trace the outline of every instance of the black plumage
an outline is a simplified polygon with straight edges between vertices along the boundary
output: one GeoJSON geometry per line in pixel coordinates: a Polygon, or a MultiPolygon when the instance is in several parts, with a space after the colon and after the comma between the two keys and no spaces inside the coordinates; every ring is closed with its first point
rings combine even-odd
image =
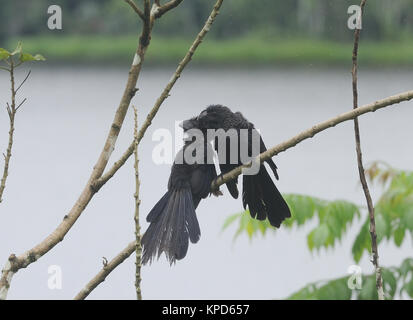
{"type": "MultiPolygon", "coordinates": [[[[248,152],[251,157],[257,156],[258,154],[253,154],[252,141],[252,134],[255,129],[254,125],[242,116],[240,112],[233,112],[227,107],[220,105],[213,105],[205,109],[197,118],[197,122],[189,121],[184,122],[184,129],[188,129],[196,127],[203,130],[212,129],[216,130],[221,129],[226,133],[233,128],[238,136],[238,147],[235,161],[230,161],[230,149],[229,136],[224,150],[220,150],[221,146],[217,142],[218,137],[215,140],[215,150],[217,151],[220,163],[221,174],[225,174],[243,163],[241,156],[241,145],[248,142],[248,152]],[[242,138],[241,129],[247,129],[248,136],[248,141],[242,138]],[[222,161],[223,154],[227,155],[225,161],[222,161]]],[[[243,175],[243,192],[242,197],[244,209],[248,206],[251,216],[260,220],[268,219],[272,226],[279,227],[283,220],[291,216],[290,209],[273,182],[264,165],[261,163],[258,173],[254,175],[243,175]]],[[[238,187],[237,189],[238,178],[225,183],[230,193],[234,198],[238,198],[238,187]]],[[[271,158],[266,161],[273,172],[276,179],[278,179],[277,167],[271,158]]],[[[259,153],[266,151],[267,149],[261,136],[259,136],[259,153]]]]}
{"type": "Polygon", "coordinates": [[[205,140],[196,143],[202,143],[199,150],[203,150],[200,155],[196,155],[196,148],[191,154],[201,160],[188,163],[187,159],[184,155],[188,148],[194,147],[193,140],[185,142],[184,146],[178,153],[171,170],[168,185],[168,190],[153,208],[147,216],[147,221],[151,223],[142,238],[143,254],[142,262],[145,264],[152,261],[156,256],[159,258],[163,251],[171,264],[185,257],[188,249],[189,242],[196,243],[200,238],[200,229],[195,210],[199,204],[199,202],[210,194],[210,187],[212,182],[217,176],[215,166],[212,158],[208,159],[214,152],[210,143],[205,140]]]}

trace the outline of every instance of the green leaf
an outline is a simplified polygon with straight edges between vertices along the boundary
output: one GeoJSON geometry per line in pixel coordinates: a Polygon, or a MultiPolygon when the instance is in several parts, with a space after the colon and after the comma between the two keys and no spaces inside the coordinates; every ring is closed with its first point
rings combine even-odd
{"type": "Polygon", "coordinates": [[[352,293],[347,284],[347,277],[341,277],[343,278],[336,279],[329,281],[321,281],[314,283],[308,285],[298,291],[286,298],[292,300],[331,300],[350,300],[352,293]]]}
{"type": "MultiPolygon", "coordinates": [[[[402,220],[405,225],[405,226],[408,230],[413,231],[413,207],[409,207],[408,210],[403,216],[402,220]]],[[[411,205],[413,205],[412,203],[411,205]]]]}
{"type": "Polygon", "coordinates": [[[323,246],[326,246],[326,243],[329,236],[329,229],[327,225],[326,224],[322,224],[317,227],[307,236],[307,240],[308,246],[311,249],[309,250],[318,249],[323,246]]]}
{"type": "Polygon", "coordinates": [[[19,41],[16,48],[10,55],[13,56],[17,54],[21,54],[22,52],[22,45],[21,41],[19,41]]]}
{"type": "Polygon", "coordinates": [[[348,287],[346,278],[341,278],[339,279],[330,281],[325,285],[319,288],[318,292],[316,293],[317,299],[324,300],[349,300],[351,297],[352,292],[351,291],[348,287]]]}
{"type": "Polygon", "coordinates": [[[367,250],[369,253],[371,249],[371,240],[369,232],[369,222],[368,217],[365,222],[362,226],[353,244],[352,249],[353,258],[357,264],[359,262],[363,254],[364,250],[367,250]]]}
{"type": "Polygon", "coordinates": [[[6,50],[2,48],[0,48],[0,60],[4,60],[10,57],[11,53],[6,50]]]}
{"type": "Polygon", "coordinates": [[[235,213],[237,214],[230,215],[230,216],[226,218],[222,227],[222,231],[224,231],[226,229],[236,221],[240,219],[242,213],[235,213]]]}
{"type": "Polygon", "coordinates": [[[376,225],[376,229],[377,239],[379,243],[387,234],[388,234],[390,225],[389,227],[386,220],[382,214],[376,214],[375,219],[376,225]]]}
{"type": "Polygon", "coordinates": [[[397,247],[400,247],[404,239],[405,235],[405,228],[399,226],[394,232],[394,241],[397,247]]]}
{"type": "Polygon", "coordinates": [[[408,276],[409,272],[413,272],[413,259],[409,258],[406,258],[402,263],[399,269],[399,272],[401,276],[405,278],[408,276]]]}
{"type": "Polygon", "coordinates": [[[377,300],[378,296],[376,286],[376,282],[375,275],[371,275],[369,276],[363,277],[363,285],[361,290],[358,295],[358,299],[361,300],[377,300]]]}
{"type": "Polygon", "coordinates": [[[28,53],[22,53],[20,57],[20,61],[22,62],[31,61],[44,61],[45,59],[42,55],[38,54],[37,54],[34,56],[28,53]]]}
{"type": "Polygon", "coordinates": [[[387,268],[383,268],[382,271],[383,287],[386,299],[393,299],[397,289],[397,281],[396,277],[393,272],[389,269],[387,268]]]}

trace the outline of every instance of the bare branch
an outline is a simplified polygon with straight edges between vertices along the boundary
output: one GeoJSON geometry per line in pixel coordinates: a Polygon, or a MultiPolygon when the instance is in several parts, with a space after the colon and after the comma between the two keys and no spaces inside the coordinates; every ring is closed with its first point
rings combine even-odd
{"type": "MultiPolygon", "coordinates": [[[[183,0],[172,0],[159,7],[158,8],[155,14],[155,18],[157,19],[159,18],[164,14],[174,8],[178,6],[183,0]]],[[[158,6],[160,5],[156,2],[156,3],[158,6]]]]}
{"type": "MultiPolygon", "coordinates": [[[[358,170],[361,183],[366,200],[369,214],[370,224],[370,233],[372,244],[372,254],[373,258],[372,261],[375,268],[376,278],[376,286],[379,300],[384,300],[383,282],[379,262],[375,216],[375,211],[368,185],[363,164],[359,124],[358,118],[354,118],[354,127],[356,147],[358,170]]],[[[358,52],[360,33],[361,29],[355,29],[352,59],[353,64],[352,69],[352,78],[353,100],[353,110],[358,108],[358,88],[357,82],[358,56],[358,52]]],[[[360,5],[361,9],[361,18],[367,0],[362,0],[360,5]]]]}
{"type": "Polygon", "coordinates": [[[132,9],[136,12],[143,21],[145,20],[145,16],[144,14],[135,3],[133,0],[123,0],[130,5],[132,9]]]}
{"type": "Polygon", "coordinates": [[[28,73],[22,82],[15,91],[16,95],[19,90],[27,80],[29,77],[31,73],[31,71],[30,69],[28,73]]]}
{"type": "Polygon", "coordinates": [[[27,101],[27,98],[24,98],[22,102],[16,107],[15,111],[17,112],[20,107],[27,101]]]}
{"type": "MultiPolygon", "coordinates": [[[[102,283],[111,272],[134,252],[136,247],[136,241],[132,241],[131,243],[113,259],[109,262],[104,265],[101,271],[75,296],[74,300],[82,300],[86,298],[100,283],[102,283]]],[[[1,299],[1,294],[0,297],[1,299]]]]}
{"type": "MultiPolygon", "coordinates": [[[[138,142],[139,144],[160,108],[162,104],[170,94],[170,92],[186,66],[191,60],[196,50],[199,46],[210,29],[216,18],[219,12],[219,10],[224,0],[218,0],[204,26],[197,36],[186,54],[179,64],[174,74],[153,107],[149,113],[138,134],[138,142]]],[[[95,183],[93,187],[97,189],[101,188],[124,164],[132,154],[134,150],[134,140],[130,145],[119,160],[99,179],[95,183]]]]}
{"type": "Polygon", "coordinates": [[[5,159],[2,177],[0,181],[0,204],[3,200],[3,195],[6,185],[7,178],[9,173],[9,169],[10,161],[12,155],[12,151],[14,136],[14,132],[15,116],[16,112],[15,101],[16,92],[15,88],[14,67],[13,61],[10,64],[10,72],[11,94],[11,107],[8,102],[6,107],[9,117],[9,133],[8,144],[4,158],[5,159]]]}
{"type": "Polygon", "coordinates": [[[139,215],[139,209],[141,201],[139,198],[140,185],[139,174],[138,142],[137,138],[138,134],[138,129],[137,110],[134,106],[134,123],[135,121],[134,131],[135,145],[134,152],[135,162],[134,166],[135,170],[135,188],[136,188],[134,196],[135,198],[135,213],[134,217],[135,223],[135,230],[136,246],[135,244],[136,260],[135,262],[136,268],[135,285],[136,289],[137,299],[142,301],[141,285],[141,272],[142,260],[141,262],[142,255],[141,234],[140,230],[139,215]]]}
{"type": "MultiPolygon", "coordinates": [[[[295,146],[303,141],[313,137],[317,134],[327,129],[335,126],[341,123],[355,118],[366,113],[373,112],[380,109],[406,101],[413,99],[413,90],[412,90],[377,101],[347,112],[320,123],[304,131],[292,138],[274,147],[259,155],[260,163],[274,156],[295,146]]],[[[229,181],[234,179],[241,174],[243,169],[251,166],[251,161],[248,164],[238,167],[223,175],[211,184],[211,190],[217,190],[219,186],[229,181]]]]}
{"type": "Polygon", "coordinates": [[[10,118],[12,114],[12,111],[8,102],[6,104],[6,109],[8,113],[9,117],[10,118]]]}

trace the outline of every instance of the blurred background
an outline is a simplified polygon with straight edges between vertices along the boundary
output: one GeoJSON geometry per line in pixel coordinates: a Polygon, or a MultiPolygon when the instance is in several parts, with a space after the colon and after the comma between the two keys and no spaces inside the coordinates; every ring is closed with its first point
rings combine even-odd
{"type": "MultiPolygon", "coordinates": [[[[69,211],[87,180],[101,148],[123,91],[140,32],[140,24],[135,13],[122,0],[35,0],[0,0],[0,47],[13,50],[19,40],[23,41],[23,51],[45,55],[46,62],[26,63],[18,69],[16,82],[22,81],[30,68],[31,76],[19,92],[18,100],[29,99],[17,114],[14,148],[4,200],[0,205],[0,265],[13,253],[19,254],[34,246],[50,233],[69,211]],[[61,5],[63,13],[63,30],[48,30],[47,25],[47,8],[53,4],[61,5]]],[[[358,1],[336,0],[225,0],[216,22],[160,110],[140,146],[142,229],[147,229],[146,214],[165,192],[171,165],[156,165],[152,160],[152,151],[158,143],[151,138],[155,130],[166,127],[174,135],[176,122],[197,114],[209,104],[221,103],[241,112],[261,130],[267,146],[273,146],[320,122],[352,108],[351,63],[353,31],[347,28],[348,6],[358,1]]],[[[332,243],[320,243],[310,251],[309,235],[322,221],[315,215],[304,224],[249,238],[245,231],[233,242],[238,226],[232,224],[222,233],[221,228],[229,215],[243,211],[241,200],[233,200],[223,187],[224,197],[203,200],[197,211],[202,235],[199,243],[190,246],[187,257],[170,268],[165,258],[143,268],[142,290],[144,299],[284,299],[309,283],[346,277],[349,266],[360,265],[363,275],[372,275],[373,268],[364,242],[359,260],[354,258],[353,244],[367,217],[364,195],[359,184],[352,122],[345,122],[275,157],[281,179],[276,184],[282,192],[306,195],[330,201],[340,199],[360,205],[360,216],[343,222],[345,231],[332,243]]],[[[103,256],[110,260],[134,238],[134,171],[130,160],[95,197],[61,244],[34,264],[15,275],[9,293],[9,299],[71,299],[101,269],[103,256]],[[62,290],[50,290],[48,269],[52,264],[62,267],[62,290]]],[[[413,0],[372,0],[367,3],[360,42],[359,97],[360,106],[413,88],[413,0]]],[[[143,121],[201,27],[215,2],[211,0],[185,0],[180,6],[157,21],[138,86],[139,91],[132,102],[139,110],[139,123],[143,121]]],[[[406,102],[360,118],[362,146],[365,164],[380,159],[398,169],[413,170],[413,158],[411,120],[413,116],[413,102],[406,102]]],[[[386,267],[399,266],[412,255],[413,210],[403,212],[406,221],[402,239],[389,234],[400,215],[382,223],[380,249],[380,263],[386,267]]],[[[90,299],[134,299],[135,258],[130,258],[118,268],[91,294],[90,299]]],[[[0,152],[7,148],[8,118],[4,105],[10,100],[9,75],[0,69],[0,152]]],[[[118,159],[132,139],[133,115],[129,112],[110,163],[118,159]]],[[[373,184],[371,189],[374,200],[378,202],[388,186],[373,184]]],[[[348,291],[344,283],[344,295],[336,296],[330,291],[322,297],[345,297],[348,291]]],[[[413,278],[407,277],[411,290],[413,297],[413,278]]],[[[407,294],[396,293],[395,298],[409,298],[407,294]]]]}
{"type": "MultiPolygon", "coordinates": [[[[344,64],[348,62],[347,50],[351,50],[352,33],[347,27],[347,8],[356,2],[349,0],[294,0],[286,1],[260,0],[252,3],[248,0],[226,0],[220,14],[203,47],[197,54],[196,63],[251,64],[317,63],[322,64],[344,64]]],[[[135,47],[136,38],[140,25],[135,13],[121,0],[57,0],[52,2],[48,0],[25,1],[21,0],[1,0],[2,8],[0,15],[0,44],[13,47],[17,40],[24,40],[26,47],[30,52],[40,50],[47,56],[49,61],[67,62],[105,62],[122,63],[129,62],[130,53],[135,47]],[[52,4],[59,4],[63,12],[63,30],[55,31],[47,29],[47,7],[52,4]]],[[[360,55],[360,60],[365,63],[394,65],[413,64],[411,36],[413,32],[413,2],[409,0],[376,0],[368,2],[363,22],[363,49],[360,55]]],[[[158,21],[154,30],[153,42],[148,55],[148,62],[175,63],[187,49],[193,38],[203,24],[213,1],[199,0],[183,1],[179,9],[158,21]]]]}

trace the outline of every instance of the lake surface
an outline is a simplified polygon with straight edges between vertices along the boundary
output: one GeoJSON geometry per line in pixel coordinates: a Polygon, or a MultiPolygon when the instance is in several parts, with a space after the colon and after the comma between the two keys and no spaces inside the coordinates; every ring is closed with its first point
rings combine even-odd
{"type": "MultiPolygon", "coordinates": [[[[85,184],[100,151],[125,85],[128,69],[122,68],[43,67],[34,68],[30,78],[19,94],[19,98],[29,98],[17,116],[14,150],[4,201],[0,206],[1,225],[0,240],[0,266],[5,263],[10,253],[19,254],[35,245],[51,232],[69,211],[85,184]]],[[[235,226],[221,234],[222,224],[228,215],[243,210],[241,201],[233,200],[224,187],[224,197],[207,199],[201,203],[197,211],[202,233],[199,243],[190,247],[186,258],[170,268],[164,257],[142,270],[143,297],[147,299],[262,299],[283,298],[310,282],[344,276],[352,263],[351,246],[361,222],[356,222],[336,249],[310,253],[306,244],[306,236],[316,221],[301,229],[288,230],[282,229],[251,241],[244,235],[234,242],[235,226]]],[[[351,76],[350,69],[308,69],[187,69],[165,102],[140,146],[141,193],[141,221],[165,191],[171,165],[155,165],[152,160],[152,150],[158,142],[152,140],[152,133],[159,128],[174,129],[175,122],[199,113],[206,105],[221,103],[241,112],[260,129],[268,148],[277,144],[320,122],[352,108],[351,76]]],[[[62,243],[37,262],[15,275],[9,294],[9,299],[71,299],[101,269],[103,257],[112,258],[134,238],[134,179],[132,163],[130,160],[107,185],[97,194],[62,243]],[[62,268],[62,290],[48,289],[48,269],[53,264],[62,268]]],[[[352,121],[326,131],[277,156],[275,160],[279,168],[280,180],[277,185],[282,192],[307,194],[330,200],[341,198],[364,204],[364,198],[358,179],[352,121]]],[[[360,118],[364,162],[384,160],[396,168],[413,169],[413,102],[406,102],[360,118]]],[[[413,88],[413,70],[361,70],[359,74],[359,96],[361,105],[413,88]]],[[[95,299],[134,299],[135,258],[131,257],[111,274],[89,297],[95,299]]],[[[167,69],[144,69],[139,84],[139,91],[132,102],[139,108],[140,124],[174,71],[167,69]]],[[[384,242],[380,246],[380,262],[385,266],[399,265],[403,258],[412,254],[412,238],[407,236],[401,248],[384,242]]],[[[133,114],[129,112],[110,163],[118,158],[132,140],[133,114]]],[[[0,150],[6,149],[8,127],[7,114],[3,108],[0,114],[0,150]]],[[[0,102],[2,106],[9,100],[8,79],[3,71],[0,75],[0,102]]],[[[365,254],[359,265],[367,275],[374,270],[365,254]]],[[[371,189],[375,200],[380,194],[381,188],[371,189]]]]}

